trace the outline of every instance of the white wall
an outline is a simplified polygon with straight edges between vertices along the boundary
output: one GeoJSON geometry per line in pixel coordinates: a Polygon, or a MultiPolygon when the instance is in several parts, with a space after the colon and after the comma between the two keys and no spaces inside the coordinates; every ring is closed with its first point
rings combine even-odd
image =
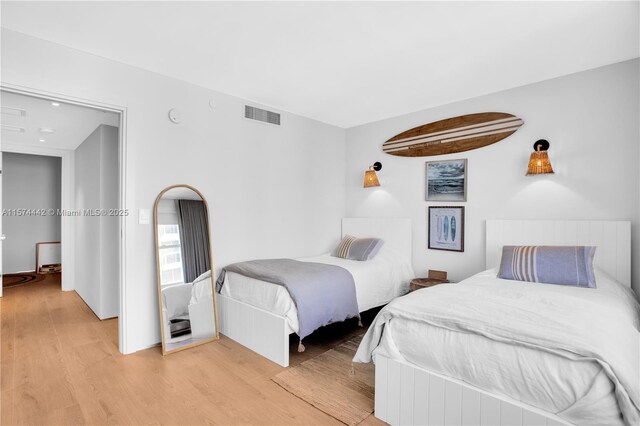
{"type": "MultiPolygon", "coordinates": [[[[74,217],[76,258],[75,265],[75,290],[99,318],[101,318],[99,277],[100,265],[99,218],[88,216],[74,217]]],[[[97,128],[75,151],[75,206],[77,210],[99,208],[100,202],[100,128],[97,128]]]]}
{"type": "Polygon", "coordinates": [[[484,269],[484,224],[486,219],[514,218],[527,219],[616,219],[632,221],[633,283],[636,293],[640,294],[639,151],[639,60],[633,60],[410,114],[349,129],[347,135],[347,216],[385,216],[410,217],[414,221],[413,262],[417,275],[424,275],[427,269],[446,269],[453,280],[459,280],[484,269]],[[473,151],[434,157],[414,158],[395,157],[381,153],[381,144],[396,134],[415,126],[454,116],[484,111],[499,111],[515,114],[526,122],[514,135],[493,145],[473,151]],[[424,199],[425,160],[468,158],[468,197],[466,203],[427,203],[424,199]],[[427,249],[427,206],[450,204],[466,206],[465,253],[454,253],[427,249]],[[551,146],[549,154],[556,175],[525,176],[529,155],[536,139],[549,139],[551,146]],[[378,173],[382,186],[375,189],[362,189],[363,171],[375,161],[383,162],[383,169],[378,173]]]}
{"type": "MultiPolygon", "coordinates": [[[[118,227],[117,216],[109,215],[82,215],[74,217],[75,233],[76,263],[75,289],[99,318],[104,319],[118,316],[119,307],[118,262],[118,227]]],[[[77,211],[118,209],[118,129],[112,126],[100,125],[75,151],[75,199],[77,211]]]]}
{"type": "MultiPolygon", "coordinates": [[[[3,153],[3,201],[2,205],[3,209],[51,209],[58,210],[61,206],[61,158],[44,156],[9,153],[3,153]]],[[[61,221],[58,215],[35,215],[17,216],[7,215],[2,218],[4,232],[7,237],[3,244],[3,274],[35,270],[35,248],[37,242],[60,241],[61,235],[61,221]]]]}
{"type": "Polygon", "coordinates": [[[100,226],[101,262],[101,309],[105,318],[115,317],[119,315],[119,233],[118,217],[108,210],[117,210],[119,205],[119,172],[118,155],[119,129],[112,126],[100,125],[101,133],[100,172],[100,207],[108,212],[108,216],[101,216],[100,226]]]}
{"type": "Polygon", "coordinates": [[[156,195],[165,187],[177,183],[188,183],[201,190],[209,202],[214,264],[216,269],[233,261],[252,258],[312,255],[327,251],[340,239],[340,219],[345,215],[345,130],[283,111],[281,128],[249,121],[243,118],[243,100],[41,40],[2,29],[2,82],[120,106],[127,107],[127,206],[131,213],[126,222],[127,287],[125,294],[126,324],[124,350],[132,352],[160,342],[155,274],[154,243],[152,225],[138,225],[136,219],[139,208],[152,209],[156,195]],[[179,107],[183,114],[183,122],[177,126],[167,119],[168,109],[179,107]],[[47,72],[42,72],[42,63],[47,63],[47,72]],[[216,108],[208,107],[212,99],[216,108]]]}

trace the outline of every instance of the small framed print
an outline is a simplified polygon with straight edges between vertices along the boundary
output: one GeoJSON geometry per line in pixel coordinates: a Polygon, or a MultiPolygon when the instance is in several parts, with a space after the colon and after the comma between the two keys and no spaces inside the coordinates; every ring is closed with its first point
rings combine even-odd
{"type": "Polygon", "coordinates": [[[430,161],[425,163],[425,201],[447,201],[462,202],[466,201],[467,175],[467,159],[455,159],[457,160],[435,161],[430,161]]]}
{"type": "Polygon", "coordinates": [[[464,252],[464,228],[465,230],[464,216],[465,208],[462,206],[430,206],[428,209],[428,249],[464,252]]]}

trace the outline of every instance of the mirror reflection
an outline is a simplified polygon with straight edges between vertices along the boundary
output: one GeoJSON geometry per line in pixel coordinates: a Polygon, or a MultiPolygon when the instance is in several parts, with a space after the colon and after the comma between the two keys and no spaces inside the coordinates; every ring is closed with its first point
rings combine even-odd
{"type": "Polygon", "coordinates": [[[158,275],[158,291],[162,333],[163,354],[183,349],[214,340],[218,338],[215,302],[211,274],[212,267],[207,204],[198,191],[186,185],[167,188],[157,197],[155,209],[157,269],[158,275]]]}

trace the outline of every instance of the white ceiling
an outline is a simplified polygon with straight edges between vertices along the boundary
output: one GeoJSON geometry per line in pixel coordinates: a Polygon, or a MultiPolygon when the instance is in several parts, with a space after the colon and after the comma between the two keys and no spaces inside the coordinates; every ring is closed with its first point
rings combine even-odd
{"type": "Polygon", "coordinates": [[[168,191],[163,195],[163,199],[178,199],[199,200],[203,200],[196,192],[189,188],[185,187],[176,187],[178,188],[173,188],[168,191]]]}
{"type": "Polygon", "coordinates": [[[56,107],[48,100],[1,91],[0,96],[0,105],[4,107],[17,108],[26,112],[24,116],[19,116],[0,113],[0,124],[23,128],[24,132],[19,133],[2,129],[0,136],[0,145],[7,142],[15,143],[25,146],[35,146],[60,149],[75,150],[101,123],[119,127],[119,114],[63,103],[56,107]],[[39,128],[48,128],[53,129],[54,133],[42,133],[39,128]],[[45,142],[40,142],[41,138],[45,142]]]}
{"type": "Polygon", "coordinates": [[[625,60],[639,56],[639,2],[606,2],[209,2],[2,2],[2,26],[8,28],[250,100],[343,127],[348,127],[625,60]]]}

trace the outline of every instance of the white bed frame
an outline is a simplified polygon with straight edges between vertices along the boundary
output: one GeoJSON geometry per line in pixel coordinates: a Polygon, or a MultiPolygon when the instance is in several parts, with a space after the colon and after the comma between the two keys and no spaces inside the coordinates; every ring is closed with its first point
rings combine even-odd
{"type": "MultiPolygon", "coordinates": [[[[220,294],[216,294],[218,304],[220,332],[226,336],[270,360],[284,367],[289,367],[289,335],[291,331],[287,323],[286,318],[220,294]]],[[[342,218],[342,236],[347,235],[358,237],[375,237],[383,239],[386,245],[390,246],[403,255],[411,262],[412,244],[411,219],[386,218],[342,218]]]]}
{"type": "MultiPolygon", "coordinates": [[[[461,381],[402,362],[377,355],[375,370],[375,417],[393,425],[548,425],[569,424],[555,415],[506,397],[491,394],[461,381]]],[[[554,221],[531,220],[488,220],[486,224],[486,268],[498,267],[503,245],[597,245],[594,264],[625,285],[630,285],[631,254],[630,233],[630,221],[554,221]]]]}

